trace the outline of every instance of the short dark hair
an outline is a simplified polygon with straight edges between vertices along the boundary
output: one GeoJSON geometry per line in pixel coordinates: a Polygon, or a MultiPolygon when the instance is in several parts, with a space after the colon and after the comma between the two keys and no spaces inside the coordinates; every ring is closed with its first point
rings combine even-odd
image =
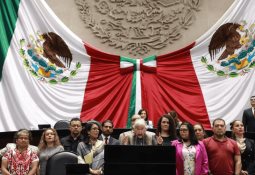
{"type": "Polygon", "coordinates": [[[81,118],[76,117],[71,119],[69,124],[72,125],[70,124],[74,121],[78,121],[82,123],[83,122],[79,119],[81,118]]]}
{"type": "Polygon", "coordinates": [[[212,123],[213,127],[216,121],[223,121],[224,123],[224,125],[226,125],[225,122],[225,120],[221,118],[217,118],[213,121],[213,125],[212,123]]]}
{"type": "Polygon", "coordinates": [[[14,143],[16,143],[16,141],[22,133],[23,133],[27,134],[29,138],[29,142],[33,141],[32,140],[32,134],[29,130],[25,129],[19,129],[14,135],[14,143]]]}
{"type": "Polygon", "coordinates": [[[108,120],[103,121],[102,123],[102,127],[103,127],[105,123],[111,123],[112,127],[114,127],[114,125],[112,121],[108,119],[108,120]]]}
{"type": "Polygon", "coordinates": [[[250,101],[252,97],[253,99],[255,96],[255,95],[254,95],[250,97],[250,101]]]}

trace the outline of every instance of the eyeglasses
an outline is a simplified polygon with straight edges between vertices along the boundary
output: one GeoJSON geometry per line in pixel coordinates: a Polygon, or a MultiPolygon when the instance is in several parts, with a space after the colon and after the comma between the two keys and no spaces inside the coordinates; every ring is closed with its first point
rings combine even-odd
{"type": "Polygon", "coordinates": [[[255,98],[251,98],[250,101],[255,101],[255,98]]]}
{"type": "Polygon", "coordinates": [[[99,128],[94,127],[96,128],[91,128],[91,130],[95,131],[99,131],[99,128]]]}

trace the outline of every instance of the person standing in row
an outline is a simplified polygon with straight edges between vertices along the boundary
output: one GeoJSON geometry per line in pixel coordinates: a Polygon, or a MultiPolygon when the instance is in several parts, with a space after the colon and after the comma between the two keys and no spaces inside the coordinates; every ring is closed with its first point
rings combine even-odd
{"type": "Polygon", "coordinates": [[[157,137],[157,141],[159,145],[165,145],[163,146],[170,145],[171,145],[171,141],[175,140],[177,138],[176,133],[176,127],[174,119],[170,115],[166,114],[162,116],[161,116],[159,120],[158,121],[156,133],[157,137]]]}
{"type": "Polygon", "coordinates": [[[207,135],[204,128],[202,124],[198,123],[194,124],[193,127],[195,132],[195,136],[196,134],[197,139],[201,141],[207,137],[207,135]]]}
{"type": "Polygon", "coordinates": [[[243,123],[239,120],[235,120],[230,124],[230,128],[232,131],[232,138],[236,141],[241,153],[242,169],[241,174],[244,175],[254,175],[255,173],[255,145],[254,140],[250,139],[244,137],[244,128],[243,123]]]}
{"type": "Polygon", "coordinates": [[[208,159],[205,147],[203,143],[203,142],[197,140],[193,127],[190,123],[186,122],[183,122],[180,126],[179,132],[180,138],[180,139],[173,141],[172,140],[172,145],[176,147],[176,175],[207,175],[209,171],[208,164],[208,159]]]}
{"type": "Polygon", "coordinates": [[[247,132],[255,132],[255,96],[252,96],[250,99],[251,108],[249,108],[245,110],[244,109],[242,120],[244,127],[244,131],[247,132]]]}
{"type": "Polygon", "coordinates": [[[208,157],[210,173],[214,175],[240,175],[241,171],[241,158],[240,151],[237,145],[236,141],[226,137],[225,135],[226,129],[226,125],[224,120],[220,118],[218,118],[213,121],[213,136],[207,138],[203,140],[204,145],[205,145],[208,157]]]}

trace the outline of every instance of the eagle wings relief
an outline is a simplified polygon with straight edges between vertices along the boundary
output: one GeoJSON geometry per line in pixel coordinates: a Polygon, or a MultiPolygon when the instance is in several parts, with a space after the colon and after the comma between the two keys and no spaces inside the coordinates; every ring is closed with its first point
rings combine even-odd
{"type": "Polygon", "coordinates": [[[71,67],[70,66],[72,60],[72,56],[71,52],[68,47],[64,40],[58,35],[56,33],[50,32],[48,33],[46,33],[42,34],[44,40],[45,40],[43,44],[43,51],[44,51],[43,55],[46,59],[47,57],[51,63],[53,63],[59,67],[66,68],[66,66],[61,62],[57,56],[64,58],[65,64],[66,62],[67,67],[71,67]]]}
{"type": "Polygon", "coordinates": [[[240,30],[240,26],[242,25],[235,23],[227,23],[223,25],[218,28],[212,37],[209,47],[209,52],[212,60],[214,58],[218,51],[224,47],[225,45],[225,49],[221,55],[218,59],[219,60],[221,60],[227,58],[227,56],[234,54],[235,50],[240,48],[242,46],[239,41],[240,41],[241,37],[237,30],[240,30]]]}
{"type": "Polygon", "coordinates": [[[255,52],[255,24],[248,25],[246,21],[243,21],[239,23],[227,23],[222,25],[216,30],[211,39],[208,49],[209,54],[206,56],[202,56],[201,61],[206,67],[209,71],[214,73],[219,76],[224,77],[236,77],[244,75],[248,72],[255,67],[255,58],[254,60],[255,52]],[[210,59],[207,58],[210,57],[210,59]]]}
{"type": "Polygon", "coordinates": [[[73,56],[68,46],[64,40],[57,34],[53,32],[49,32],[41,34],[38,31],[35,36],[31,35],[30,34],[29,39],[20,39],[20,46],[19,53],[23,60],[23,65],[34,77],[38,78],[38,80],[52,84],[65,83],[69,81],[71,77],[75,77],[82,64],[77,61],[75,65],[71,64],[73,60],[73,56]]]}

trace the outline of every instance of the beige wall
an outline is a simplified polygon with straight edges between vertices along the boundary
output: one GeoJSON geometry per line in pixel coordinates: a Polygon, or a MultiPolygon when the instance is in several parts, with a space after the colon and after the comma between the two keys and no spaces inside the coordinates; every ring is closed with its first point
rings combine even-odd
{"type": "MultiPolygon", "coordinates": [[[[171,51],[177,50],[193,42],[208,30],[224,13],[233,2],[235,0],[201,0],[201,4],[199,8],[201,10],[196,13],[196,17],[192,25],[186,30],[182,30],[182,34],[183,36],[172,44],[168,44],[165,48],[158,50],[152,50],[146,54],[142,56],[143,57],[150,55],[158,55],[170,52],[171,51]]],[[[108,44],[103,44],[99,38],[95,37],[90,29],[86,27],[81,18],[80,13],[76,4],[75,5],[75,0],[46,0],[46,1],[56,14],[63,22],[66,26],[81,38],[85,41],[95,46],[103,51],[124,56],[128,56],[136,58],[140,57],[140,56],[131,55],[125,50],[116,49],[107,45],[108,44]]]]}

